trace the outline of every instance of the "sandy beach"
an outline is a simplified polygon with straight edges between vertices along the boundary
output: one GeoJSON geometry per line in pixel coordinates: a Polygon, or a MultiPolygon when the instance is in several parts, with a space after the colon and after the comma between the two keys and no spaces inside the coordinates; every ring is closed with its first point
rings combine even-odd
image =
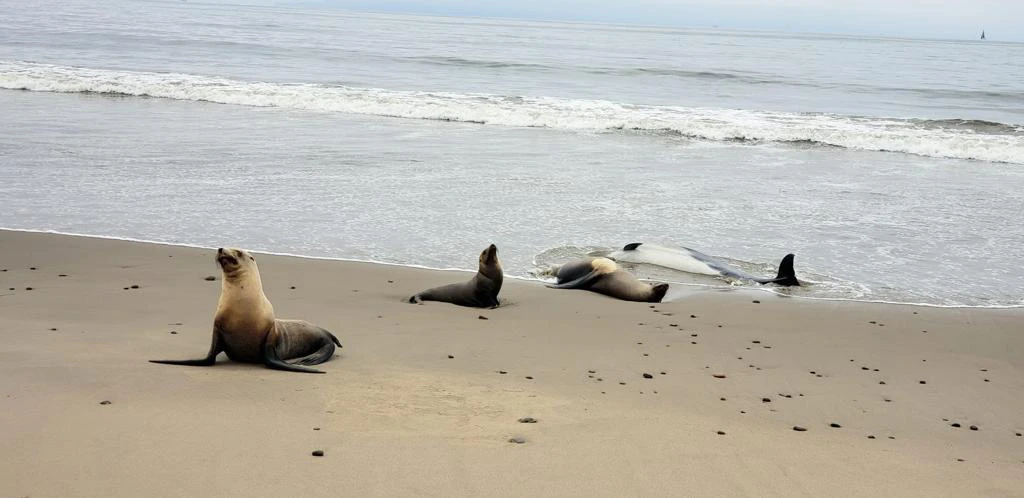
{"type": "Polygon", "coordinates": [[[279,318],[305,318],[334,332],[345,347],[315,375],[281,372],[221,359],[214,368],[155,365],[147,359],[199,358],[207,351],[220,283],[213,250],[50,234],[0,230],[0,496],[866,496],[1024,496],[1024,310],[922,307],[788,299],[761,292],[672,290],[672,302],[653,305],[618,301],[589,292],[548,289],[536,282],[506,279],[499,309],[478,310],[437,303],[410,305],[403,299],[430,286],[469,279],[468,273],[257,254],[264,286],[279,318]]]}

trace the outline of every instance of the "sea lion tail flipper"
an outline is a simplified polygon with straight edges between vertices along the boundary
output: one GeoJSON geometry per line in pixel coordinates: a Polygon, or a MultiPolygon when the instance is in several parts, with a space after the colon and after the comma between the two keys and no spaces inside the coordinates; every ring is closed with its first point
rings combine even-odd
{"type": "Polygon", "coordinates": [[[801,286],[796,276],[793,263],[795,258],[794,254],[787,254],[782,260],[779,266],[777,277],[768,281],[782,286],[801,286]]]}
{"type": "Polygon", "coordinates": [[[335,335],[330,332],[325,330],[325,331],[335,345],[340,348],[343,347],[339,340],[335,335]]]}
{"type": "Polygon", "coordinates": [[[207,356],[201,359],[183,360],[148,360],[153,363],[162,364],[192,366],[212,366],[216,363],[216,358],[223,349],[221,344],[219,331],[215,329],[212,335],[212,340],[210,349],[207,356]]]}
{"type": "MultiPolygon", "coordinates": [[[[315,373],[322,374],[326,372],[299,365],[290,364],[280,359],[274,346],[268,340],[264,347],[264,364],[271,369],[296,372],[309,373],[315,373]]],[[[328,343],[332,354],[334,348],[332,343],[328,343]]]]}
{"type": "Polygon", "coordinates": [[[642,243],[630,243],[626,245],[625,245],[622,250],[625,251],[631,251],[636,250],[640,245],[641,247],[642,243]]]}
{"type": "Polygon", "coordinates": [[[415,294],[408,299],[408,302],[414,304],[420,304],[421,302],[420,294],[415,294]]]}
{"type": "Polygon", "coordinates": [[[600,269],[595,269],[579,278],[562,283],[552,284],[547,284],[547,287],[558,289],[577,289],[586,287],[595,279],[604,274],[604,271],[600,269]]]}

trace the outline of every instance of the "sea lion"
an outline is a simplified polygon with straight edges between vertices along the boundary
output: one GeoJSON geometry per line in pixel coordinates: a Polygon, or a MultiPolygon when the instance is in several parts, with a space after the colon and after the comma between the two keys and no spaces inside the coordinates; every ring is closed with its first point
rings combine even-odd
{"type": "Polygon", "coordinates": [[[409,297],[409,303],[419,303],[423,301],[440,301],[468,307],[494,308],[499,306],[498,296],[503,282],[503,271],[497,256],[497,247],[492,244],[480,254],[478,272],[474,277],[467,282],[446,285],[429,289],[409,297]]]}
{"type": "Polygon", "coordinates": [[[325,362],[334,354],[335,346],[341,347],[340,342],[331,332],[305,321],[276,319],[272,305],[264,294],[258,268],[254,258],[247,251],[231,248],[221,248],[217,250],[216,260],[223,272],[222,287],[214,320],[211,348],[205,358],[192,360],[149,360],[154,363],[197,366],[213,366],[220,351],[225,352],[230,359],[237,362],[262,363],[269,368],[297,372],[326,373],[300,365],[313,365],[325,362]],[[283,360],[293,360],[289,364],[283,360]]]}
{"type": "Polygon", "coordinates": [[[781,286],[801,286],[796,276],[793,263],[795,255],[787,254],[780,263],[776,277],[758,277],[730,267],[724,263],[698,251],[684,247],[666,247],[643,243],[631,243],[624,246],[622,250],[611,253],[607,257],[616,261],[652,264],[684,272],[717,276],[734,280],[746,280],[764,284],[775,284],[781,286]]]}
{"type": "Polygon", "coordinates": [[[630,273],[620,269],[616,263],[609,258],[598,257],[571,262],[561,266],[557,272],[557,284],[547,284],[548,287],[562,289],[583,289],[596,292],[622,300],[644,302],[660,302],[670,286],[664,283],[652,285],[642,282],[630,273]]]}

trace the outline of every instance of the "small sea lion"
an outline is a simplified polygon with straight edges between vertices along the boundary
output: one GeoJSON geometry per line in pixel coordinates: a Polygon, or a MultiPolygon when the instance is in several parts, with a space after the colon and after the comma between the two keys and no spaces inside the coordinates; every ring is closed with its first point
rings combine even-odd
{"type": "Polygon", "coordinates": [[[340,342],[331,332],[303,320],[276,320],[273,308],[263,291],[259,270],[254,258],[247,251],[231,248],[221,248],[217,250],[216,260],[223,272],[222,287],[214,320],[211,346],[206,358],[191,360],[149,360],[154,363],[197,366],[213,366],[220,352],[225,352],[230,359],[237,362],[262,363],[269,368],[297,372],[320,373],[324,372],[303,366],[323,363],[332,357],[336,346],[341,347],[340,342]]]}
{"type": "Polygon", "coordinates": [[[467,282],[446,285],[429,289],[416,294],[409,298],[409,303],[419,303],[423,301],[440,301],[468,307],[494,308],[499,306],[498,296],[503,282],[503,271],[497,256],[497,247],[492,244],[480,254],[478,273],[467,282]]]}
{"type": "Polygon", "coordinates": [[[557,284],[547,284],[548,287],[562,289],[585,289],[623,300],[643,302],[660,302],[670,286],[664,283],[652,285],[642,282],[630,273],[620,269],[615,262],[607,258],[599,257],[570,262],[561,266],[557,272],[557,284]]]}

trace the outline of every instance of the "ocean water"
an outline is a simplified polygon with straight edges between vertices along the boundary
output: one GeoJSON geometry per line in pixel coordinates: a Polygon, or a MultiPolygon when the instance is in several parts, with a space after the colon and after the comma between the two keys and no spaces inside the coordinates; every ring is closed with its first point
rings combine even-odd
{"type": "MultiPolygon", "coordinates": [[[[212,246],[233,245],[274,252],[447,268],[475,268],[478,252],[494,241],[508,275],[542,278],[548,265],[638,242],[682,245],[715,255],[749,272],[771,274],[784,253],[793,252],[804,287],[779,291],[800,297],[972,306],[1024,306],[1024,44],[971,41],[922,40],[374,14],[304,7],[264,7],[176,1],[47,2],[40,4],[0,0],[0,226],[212,246]]],[[[727,282],[644,266],[631,268],[642,276],[690,285],[729,287],[727,282]]]]}

